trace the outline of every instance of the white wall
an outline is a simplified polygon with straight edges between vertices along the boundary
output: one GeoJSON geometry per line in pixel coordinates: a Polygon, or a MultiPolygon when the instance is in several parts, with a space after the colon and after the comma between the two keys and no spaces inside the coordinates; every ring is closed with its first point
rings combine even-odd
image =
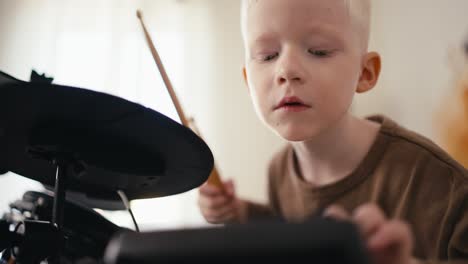
{"type": "Polygon", "coordinates": [[[468,33],[468,0],[450,0],[446,1],[430,0],[386,0],[384,1],[374,1],[372,40],[371,48],[380,52],[383,59],[381,78],[376,88],[367,94],[357,96],[354,108],[357,114],[362,115],[378,112],[384,113],[400,122],[404,125],[429,137],[435,141],[439,142],[436,118],[437,111],[440,111],[441,104],[451,89],[454,89],[452,81],[453,74],[448,57],[449,51],[459,49],[468,33]]]}

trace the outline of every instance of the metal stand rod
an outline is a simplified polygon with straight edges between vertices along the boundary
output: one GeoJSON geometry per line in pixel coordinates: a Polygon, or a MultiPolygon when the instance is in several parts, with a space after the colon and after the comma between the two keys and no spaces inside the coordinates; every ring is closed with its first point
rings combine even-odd
{"type": "Polygon", "coordinates": [[[59,241],[57,247],[56,255],[51,258],[51,263],[60,263],[60,258],[63,248],[63,242],[64,238],[63,233],[64,211],[64,207],[66,198],[66,192],[67,172],[68,162],[62,159],[59,159],[54,162],[57,166],[55,184],[55,194],[53,208],[52,220],[52,224],[57,225],[59,241]]]}
{"type": "Polygon", "coordinates": [[[57,166],[55,184],[55,195],[53,207],[53,212],[52,223],[57,225],[59,231],[62,232],[63,222],[64,209],[65,199],[65,195],[67,176],[66,171],[67,167],[65,162],[58,161],[57,166]]]}

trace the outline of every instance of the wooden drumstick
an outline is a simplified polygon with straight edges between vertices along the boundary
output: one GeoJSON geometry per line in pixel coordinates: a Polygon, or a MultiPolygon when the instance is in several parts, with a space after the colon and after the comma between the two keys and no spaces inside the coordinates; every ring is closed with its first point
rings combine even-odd
{"type": "MultiPolygon", "coordinates": [[[[216,168],[216,163],[207,181],[208,183],[224,189],[224,185],[223,185],[219,174],[217,169],[216,168]]],[[[196,134],[200,136],[200,133],[197,126],[196,127],[195,120],[192,118],[191,118],[187,121],[189,122],[189,126],[196,134]]]]}
{"type": "MultiPolygon", "coordinates": [[[[143,29],[146,41],[150,49],[152,55],[155,61],[161,75],[164,83],[170,95],[172,101],[175,106],[177,112],[182,124],[187,127],[192,129],[197,135],[201,137],[199,133],[191,127],[189,122],[185,115],[180,103],[178,99],[168,76],[158,53],[154,45],[151,37],[144,23],[141,10],[137,10],[137,16],[143,29]]],[[[212,184],[220,188],[224,189],[224,185],[223,185],[216,167],[215,165],[207,181],[210,184],[212,184]]]]}

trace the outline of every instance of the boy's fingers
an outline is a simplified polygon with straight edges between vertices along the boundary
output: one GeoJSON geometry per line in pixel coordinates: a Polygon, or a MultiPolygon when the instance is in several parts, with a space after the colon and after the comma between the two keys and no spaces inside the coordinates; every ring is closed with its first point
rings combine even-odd
{"type": "Polygon", "coordinates": [[[378,230],[380,226],[384,224],[386,220],[386,218],[383,212],[377,205],[373,204],[366,204],[357,208],[353,213],[353,220],[357,225],[362,235],[366,238],[370,236],[378,230]]]}
{"type": "Polygon", "coordinates": [[[405,254],[410,255],[411,253],[413,244],[411,232],[409,226],[405,223],[401,221],[395,220],[391,220],[382,225],[374,235],[372,235],[368,241],[368,247],[372,250],[376,250],[378,251],[395,248],[400,254],[405,254]]]}
{"type": "Polygon", "coordinates": [[[225,190],[228,195],[233,196],[235,193],[235,188],[234,183],[232,179],[230,179],[224,182],[224,184],[225,190]]]}
{"type": "Polygon", "coordinates": [[[237,218],[237,214],[233,211],[232,211],[228,212],[228,213],[224,215],[220,218],[223,223],[236,222],[237,218]]]}
{"type": "Polygon", "coordinates": [[[199,193],[206,196],[213,196],[220,195],[222,194],[222,190],[220,188],[208,183],[206,183],[199,187],[199,193]]]}
{"type": "Polygon", "coordinates": [[[350,219],[350,217],[348,213],[345,209],[340,206],[335,205],[331,205],[324,211],[323,215],[324,217],[328,217],[339,220],[343,220],[345,221],[350,219]]]}
{"type": "Polygon", "coordinates": [[[232,204],[227,204],[226,206],[218,208],[217,210],[209,210],[206,215],[209,217],[218,219],[230,212],[236,211],[235,210],[235,206],[232,204]]]}
{"type": "Polygon", "coordinates": [[[236,211],[235,205],[231,204],[216,210],[210,210],[206,212],[204,216],[208,221],[213,222],[222,222],[227,221],[229,217],[233,217],[236,215],[236,211]]]}
{"type": "Polygon", "coordinates": [[[215,195],[213,196],[208,196],[206,197],[200,196],[198,200],[199,205],[201,208],[205,208],[211,210],[215,210],[226,205],[233,200],[223,195],[215,195]]]}
{"type": "Polygon", "coordinates": [[[233,219],[234,221],[236,216],[234,212],[229,212],[221,217],[215,218],[210,217],[206,217],[206,220],[210,223],[216,224],[220,224],[233,221],[233,219]]]}

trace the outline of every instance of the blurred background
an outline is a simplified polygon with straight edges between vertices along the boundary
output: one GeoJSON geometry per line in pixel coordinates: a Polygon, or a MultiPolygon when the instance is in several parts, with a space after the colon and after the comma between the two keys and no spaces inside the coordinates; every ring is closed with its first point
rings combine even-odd
{"type": "MultiPolygon", "coordinates": [[[[239,0],[0,0],[0,70],[19,79],[28,80],[33,69],[54,78],[54,83],[91,89],[116,95],[154,109],[178,121],[178,117],[147,46],[136,13],[137,8],[142,11],[146,23],[186,114],[194,118],[202,136],[213,151],[216,165],[224,180],[233,179],[240,196],[259,202],[266,202],[266,166],[273,152],[285,143],[264,127],[255,115],[241,73],[244,56],[239,25],[239,0]]],[[[447,138],[455,138],[454,134],[447,133],[448,127],[452,132],[459,128],[450,124],[465,124],[467,120],[463,113],[462,91],[468,90],[467,68],[463,45],[468,36],[467,0],[381,0],[374,1],[371,40],[371,49],[381,52],[383,60],[382,75],[377,87],[369,93],[357,95],[352,109],[359,117],[381,112],[407,127],[423,134],[448,150],[447,138]]],[[[197,193],[195,189],[182,194],[154,199],[132,201],[131,205],[141,230],[148,230],[195,227],[208,225],[201,216],[196,203],[197,193]]],[[[26,190],[43,190],[41,184],[14,174],[9,173],[0,177],[0,214],[8,211],[10,202],[21,197],[26,190]]],[[[111,212],[99,211],[117,225],[133,227],[130,216],[124,211],[111,212]]]]}

